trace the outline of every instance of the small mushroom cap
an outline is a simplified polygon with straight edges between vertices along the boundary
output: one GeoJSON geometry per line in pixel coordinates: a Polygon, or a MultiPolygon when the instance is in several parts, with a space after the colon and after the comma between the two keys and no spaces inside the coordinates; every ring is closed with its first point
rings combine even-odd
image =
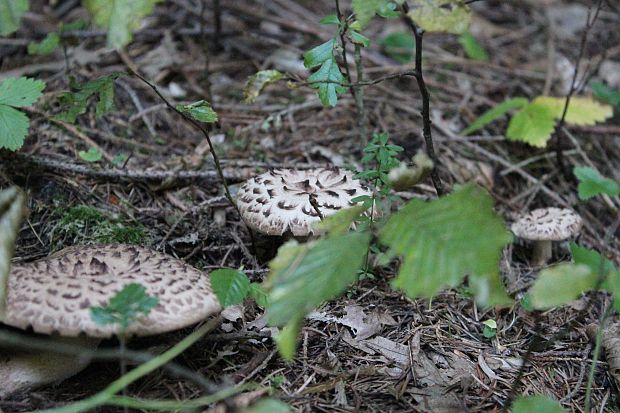
{"type": "Polygon", "coordinates": [[[105,245],[71,247],[45,258],[31,263],[13,266],[10,273],[5,324],[23,329],[30,327],[37,333],[49,334],[57,332],[62,336],[76,336],[82,334],[92,337],[108,337],[119,332],[119,325],[98,325],[91,318],[90,307],[107,305],[110,299],[126,285],[132,283],[141,283],[146,289],[146,293],[159,299],[158,305],[147,315],[139,318],[126,329],[126,335],[148,336],[175,330],[194,324],[221,310],[219,302],[212,290],[208,275],[173,257],[142,247],[127,245],[105,245]]]}
{"type": "Polygon", "coordinates": [[[580,230],[582,226],[582,219],[577,213],[570,209],[551,207],[532,210],[517,220],[511,227],[511,231],[517,236],[523,239],[535,241],[561,241],[575,236],[580,230]]]}
{"type": "Polygon", "coordinates": [[[238,204],[242,217],[253,230],[269,235],[281,235],[289,231],[295,236],[306,236],[314,233],[313,224],[320,221],[319,215],[311,202],[311,197],[316,201],[315,205],[324,217],[335,214],[338,210],[356,205],[350,199],[363,195],[371,195],[370,190],[355,179],[350,172],[334,167],[304,170],[284,169],[277,169],[252,178],[242,185],[237,195],[238,204]]]}

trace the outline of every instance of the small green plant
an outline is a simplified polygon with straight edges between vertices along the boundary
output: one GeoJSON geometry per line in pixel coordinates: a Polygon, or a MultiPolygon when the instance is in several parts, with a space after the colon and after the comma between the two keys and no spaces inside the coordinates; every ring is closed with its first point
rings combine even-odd
{"type": "Polygon", "coordinates": [[[598,170],[590,167],[575,167],[573,170],[574,175],[579,180],[578,189],[578,195],[581,200],[587,200],[595,196],[603,194],[611,196],[616,196],[620,194],[620,187],[618,183],[611,179],[602,176],[598,170]]]}
{"type": "Polygon", "coordinates": [[[63,93],[59,98],[59,102],[63,111],[56,115],[56,119],[70,123],[74,123],[78,116],[86,112],[89,99],[93,96],[96,100],[95,111],[96,117],[99,118],[110,111],[114,108],[114,81],[121,76],[123,76],[123,73],[118,72],[79,84],[74,77],[70,78],[70,85],[71,91],[63,93]]]}
{"type": "Polygon", "coordinates": [[[482,322],[483,326],[483,336],[486,338],[492,338],[496,336],[497,332],[497,324],[496,320],[492,319],[488,319],[482,322]]]}
{"type": "Polygon", "coordinates": [[[91,318],[98,324],[103,326],[108,325],[118,325],[122,333],[140,317],[148,315],[150,312],[159,302],[158,298],[148,295],[144,286],[136,283],[132,283],[127,285],[113,297],[110,299],[108,304],[104,306],[91,307],[91,318]]]}
{"type": "Polygon", "coordinates": [[[217,296],[222,307],[226,307],[238,304],[242,302],[249,297],[253,298],[259,306],[264,307],[268,304],[267,295],[263,288],[260,284],[251,282],[247,276],[241,269],[237,270],[233,269],[218,269],[210,273],[211,284],[214,292],[217,296]]]}
{"type": "Polygon", "coordinates": [[[617,108],[620,107],[620,90],[614,90],[610,88],[607,84],[600,82],[592,82],[591,86],[593,94],[596,98],[613,106],[617,108]]]}
{"type": "Polygon", "coordinates": [[[67,41],[63,39],[63,35],[69,31],[82,29],[85,25],[85,21],[79,20],[68,24],[60,23],[58,30],[48,33],[45,38],[38,42],[30,42],[28,45],[28,54],[44,55],[51,54],[61,45],[65,46],[67,41]]]}
{"type": "Polygon", "coordinates": [[[95,163],[101,160],[103,156],[101,152],[96,148],[95,147],[91,147],[88,151],[80,151],[78,152],[78,156],[83,160],[90,163],[95,163]]]}
{"type": "Polygon", "coordinates": [[[19,108],[30,106],[34,104],[41,95],[45,86],[45,82],[29,78],[22,77],[20,78],[10,78],[6,79],[0,83],[0,149],[4,148],[15,151],[22,147],[29,127],[29,119],[19,108]]]}

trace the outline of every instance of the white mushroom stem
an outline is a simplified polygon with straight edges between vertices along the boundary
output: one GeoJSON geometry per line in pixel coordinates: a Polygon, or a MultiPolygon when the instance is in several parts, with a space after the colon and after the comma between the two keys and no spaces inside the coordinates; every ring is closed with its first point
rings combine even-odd
{"type": "Polygon", "coordinates": [[[541,266],[547,263],[552,257],[552,241],[548,240],[538,240],[534,242],[534,247],[532,261],[532,266],[541,266]]]}

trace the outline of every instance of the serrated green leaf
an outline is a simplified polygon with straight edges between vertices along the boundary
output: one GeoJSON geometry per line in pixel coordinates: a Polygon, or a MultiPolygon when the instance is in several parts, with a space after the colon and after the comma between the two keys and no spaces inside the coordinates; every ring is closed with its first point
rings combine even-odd
{"type": "Polygon", "coordinates": [[[309,69],[322,65],[326,60],[333,58],[333,50],[336,44],[336,40],[337,39],[333,38],[320,45],[315,47],[303,55],[304,61],[304,66],[309,69]]]}
{"type": "Polygon", "coordinates": [[[592,82],[591,86],[594,96],[598,99],[617,107],[620,106],[620,90],[613,90],[607,85],[601,82],[592,82]]]}
{"type": "Polygon", "coordinates": [[[532,146],[539,147],[545,147],[553,132],[555,127],[555,117],[553,112],[548,106],[533,102],[528,104],[511,119],[506,132],[506,136],[509,140],[525,142],[532,146]]]}
{"type": "Polygon", "coordinates": [[[142,315],[147,316],[153,308],[157,306],[159,299],[156,297],[150,296],[146,293],[146,289],[143,285],[136,283],[130,283],[109,300],[108,304],[104,306],[91,307],[91,317],[95,323],[102,325],[117,324],[124,330],[142,315]]]}
{"type": "Polygon", "coordinates": [[[269,293],[269,305],[267,309],[268,321],[270,325],[281,326],[291,321],[304,316],[325,301],[335,298],[357,279],[357,273],[363,264],[370,236],[365,233],[350,233],[342,235],[337,235],[303,244],[291,241],[279,248],[278,255],[270,263],[271,272],[265,286],[269,293]]]}
{"type": "Polygon", "coordinates": [[[99,118],[114,108],[114,81],[124,74],[118,72],[103,77],[80,84],[71,79],[70,86],[73,91],[63,93],[59,98],[59,102],[63,111],[55,116],[56,119],[70,123],[74,123],[78,116],[86,112],[88,102],[89,98],[94,97],[96,101],[95,112],[97,118],[99,118]]]}
{"type": "Polygon", "coordinates": [[[10,262],[14,251],[14,246],[18,231],[25,214],[25,195],[15,187],[11,187],[0,191],[0,322],[3,321],[5,313],[5,304],[10,266],[10,262]]]}
{"type": "Polygon", "coordinates": [[[208,123],[213,123],[218,121],[218,117],[217,113],[213,110],[209,102],[202,100],[186,105],[177,105],[176,108],[178,110],[201,122],[208,123]]]}
{"type": "Polygon", "coordinates": [[[578,298],[580,294],[591,289],[595,286],[597,278],[597,274],[593,273],[587,265],[567,263],[563,263],[547,268],[540,272],[537,280],[529,292],[532,305],[537,309],[546,309],[562,305],[570,302],[578,298]]]}
{"type": "Polygon", "coordinates": [[[574,175],[578,178],[579,182],[578,189],[578,195],[580,199],[587,200],[597,195],[604,194],[611,196],[616,196],[620,194],[620,186],[613,180],[602,176],[598,170],[588,167],[575,167],[573,170],[574,175]]]}
{"type": "Polygon", "coordinates": [[[240,303],[247,297],[250,292],[250,281],[245,273],[239,270],[233,269],[219,269],[214,271],[210,275],[212,288],[219,300],[222,307],[226,307],[240,303]]]}
{"type": "Polygon", "coordinates": [[[0,85],[0,105],[6,105],[16,107],[23,107],[30,106],[35,103],[37,99],[41,96],[42,92],[45,87],[45,82],[39,80],[23,77],[18,78],[6,78],[0,85]]]}
{"type": "Polygon", "coordinates": [[[518,397],[515,401],[513,406],[512,413],[532,413],[536,412],[553,413],[567,413],[568,411],[563,408],[558,401],[541,395],[534,395],[536,396],[522,397],[518,397]]]}
{"type": "Polygon", "coordinates": [[[249,77],[243,90],[244,98],[244,103],[253,103],[265,87],[269,84],[282,79],[283,74],[277,70],[262,70],[249,77]]]}
{"type": "Polygon", "coordinates": [[[467,57],[476,61],[489,62],[489,56],[487,51],[469,31],[466,31],[459,36],[459,42],[463,48],[467,57]]]}
{"type": "Polygon", "coordinates": [[[253,405],[242,410],[241,409],[241,413],[290,413],[294,411],[285,403],[281,401],[271,398],[267,398],[259,401],[253,405]]]}
{"type": "Polygon", "coordinates": [[[29,119],[25,114],[9,106],[0,105],[0,148],[5,148],[14,151],[18,150],[23,146],[24,140],[28,130],[29,124],[29,119]]]}
{"type": "Polygon", "coordinates": [[[484,113],[460,133],[463,135],[468,135],[480,129],[504,115],[513,109],[517,109],[522,108],[528,104],[528,100],[524,98],[511,98],[503,102],[484,113]]]}
{"type": "Polygon", "coordinates": [[[385,10],[390,0],[352,0],[352,8],[355,14],[356,19],[358,23],[360,30],[364,28],[370,21],[376,13],[382,10],[385,10]]]}
{"type": "Polygon", "coordinates": [[[55,51],[58,47],[60,43],[60,35],[56,32],[49,32],[46,36],[42,41],[38,42],[30,42],[27,48],[28,54],[35,55],[45,55],[50,54],[55,51]]]}
{"type": "Polygon", "coordinates": [[[412,0],[411,7],[408,16],[417,26],[428,32],[443,32],[455,34],[460,34],[464,32],[468,29],[471,18],[471,9],[461,0],[412,0]]]}
{"type": "Polygon", "coordinates": [[[21,18],[29,8],[29,4],[28,0],[0,0],[0,36],[5,36],[11,34],[19,28],[21,18]]]}
{"type": "Polygon", "coordinates": [[[394,282],[395,287],[403,290],[412,298],[423,296],[429,297],[434,295],[443,288],[456,286],[462,282],[466,275],[479,303],[486,305],[493,304],[504,304],[510,302],[499,279],[499,261],[502,249],[512,238],[501,218],[493,210],[493,200],[482,188],[469,184],[458,188],[451,194],[430,202],[413,200],[391,217],[381,231],[379,237],[381,242],[389,246],[392,254],[403,256],[403,261],[399,273],[394,282]]]}
{"type": "Polygon", "coordinates": [[[334,107],[337,103],[337,95],[346,91],[346,87],[340,86],[348,80],[341,73],[335,58],[332,56],[331,58],[327,59],[315,73],[308,78],[311,87],[318,88],[318,95],[323,106],[329,106],[334,107]]]}
{"type": "Polygon", "coordinates": [[[91,147],[88,151],[80,151],[78,152],[78,156],[83,160],[87,162],[91,162],[92,163],[100,161],[103,157],[101,152],[96,148],[95,147],[91,147]]]}
{"type": "Polygon", "coordinates": [[[389,34],[382,39],[380,43],[389,57],[402,64],[408,63],[412,61],[415,50],[415,41],[412,35],[408,32],[395,32],[389,34]]]}
{"type": "MultiPolygon", "coordinates": [[[[584,97],[572,97],[569,104],[565,119],[566,123],[571,124],[584,126],[585,125],[592,125],[605,120],[613,116],[613,108],[609,105],[599,103],[590,98],[584,97]]],[[[540,96],[531,103],[547,107],[553,112],[555,119],[560,119],[564,109],[566,99],[564,97],[560,98],[556,97],[540,96]]]]}
{"type": "Polygon", "coordinates": [[[90,12],[93,16],[95,23],[100,27],[104,28],[108,33],[107,40],[109,45],[118,49],[122,48],[132,40],[132,31],[138,28],[144,17],[151,13],[154,7],[160,0],[83,0],[84,5],[90,12]]]}

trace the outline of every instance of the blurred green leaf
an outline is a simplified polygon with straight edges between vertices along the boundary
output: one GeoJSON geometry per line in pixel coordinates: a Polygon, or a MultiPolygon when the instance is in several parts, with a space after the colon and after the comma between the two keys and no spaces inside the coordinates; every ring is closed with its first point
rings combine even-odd
{"type": "Polygon", "coordinates": [[[328,15],[319,21],[320,24],[329,25],[339,25],[340,23],[337,16],[335,15],[328,15]]]}
{"type": "Polygon", "coordinates": [[[597,278],[597,283],[600,276],[602,281],[601,288],[606,290],[613,295],[614,306],[617,311],[620,311],[620,270],[615,266],[613,262],[596,251],[579,246],[575,243],[571,243],[570,247],[575,265],[586,265],[597,278]]]}
{"type": "Polygon", "coordinates": [[[114,81],[124,73],[116,72],[82,84],[78,83],[74,78],[70,79],[70,86],[72,91],[65,92],[60,96],[59,101],[63,111],[55,116],[58,120],[70,123],[74,123],[78,116],[86,112],[88,102],[89,98],[94,97],[96,101],[95,112],[97,118],[99,118],[113,109],[114,105],[114,81]]]}
{"type": "Polygon", "coordinates": [[[533,102],[528,104],[511,119],[506,132],[506,136],[509,140],[525,142],[532,146],[539,147],[545,147],[553,132],[555,127],[555,116],[552,110],[548,107],[542,104],[533,102]]]}
{"type": "Polygon", "coordinates": [[[390,2],[389,0],[353,0],[351,5],[358,23],[360,31],[367,25],[377,12],[382,11],[385,13],[390,2]]]}
{"type": "Polygon", "coordinates": [[[388,56],[399,63],[404,64],[412,61],[415,50],[415,42],[413,36],[408,32],[393,32],[384,37],[380,42],[388,56]]]}
{"type": "Polygon", "coordinates": [[[533,307],[537,309],[546,309],[566,304],[578,298],[582,293],[595,287],[597,278],[597,274],[592,272],[590,268],[586,265],[581,264],[563,263],[547,268],[540,272],[536,281],[529,293],[533,307]]]}
{"type": "Polygon", "coordinates": [[[380,241],[390,247],[392,254],[402,256],[403,260],[397,278],[393,281],[394,286],[405,291],[410,298],[433,296],[443,288],[458,286],[467,275],[470,287],[475,292],[476,300],[483,305],[506,304],[510,301],[499,278],[499,261],[502,249],[510,242],[512,238],[503,221],[493,210],[493,199],[481,188],[470,184],[459,187],[451,194],[429,202],[414,199],[398,212],[391,217],[381,231],[379,237],[380,241]]]}
{"type": "Polygon", "coordinates": [[[455,34],[460,34],[464,32],[468,29],[471,18],[471,9],[461,0],[414,0],[410,2],[410,9],[408,16],[417,26],[428,32],[443,32],[455,34]]]}
{"type": "Polygon", "coordinates": [[[209,102],[201,100],[187,105],[177,105],[176,108],[179,111],[188,115],[194,119],[206,123],[214,123],[218,121],[218,117],[217,113],[213,110],[209,102]]]}
{"type": "Polygon", "coordinates": [[[591,86],[593,94],[596,98],[612,105],[618,107],[620,106],[620,90],[612,90],[609,86],[604,83],[600,82],[592,82],[591,86]]]}
{"type": "Polygon", "coordinates": [[[293,411],[287,404],[281,401],[271,398],[267,398],[259,401],[251,406],[241,410],[241,413],[292,413],[293,411]]]}
{"type": "Polygon", "coordinates": [[[590,167],[575,167],[573,170],[574,175],[578,178],[579,182],[578,187],[578,195],[580,199],[587,200],[597,195],[604,194],[611,196],[616,196],[620,194],[620,186],[613,180],[602,176],[599,171],[590,167]]]}
{"type": "Polygon", "coordinates": [[[469,31],[466,31],[460,35],[458,39],[466,54],[470,59],[477,61],[488,62],[489,60],[489,55],[487,51],[469,31]]]}
{"type": "Polygon", "coordinates": [[[214,271],[210,275],[212,288],[219,300],[222,307],[227,307],[241,303],[248,295],[251,289],[250,281],[245,273],[242,271],[234,269],[219,269],[214,271]]]}
{"type": "Polygon", "coordinates": [[[265,87],[269,84],[282,79],[283,75],[282,73],[276,70],[262,70],[249,77],[243,90],[244,98],[244,103],[253,103],[265,87]]]}
{"type": "Polygon", "coordinates": [[[21,18],[29,8],[29,0],[0,0],[0,36],[6,36],[16,31],[19,27],[21,18]]]}
{"type": "Polygon", "coordinates": [[[46,36],[42,41],[38,42],[30,42],[27,48],[28,54],[35,55],[45,55],[50,54],[56,50],[60,44],[60,35],[56,32],[49,32],[46,36]]]}
{"type": "Polygon", "coordinates": [[[87,162],[91,162],[92,163],[100,161],[102,158],[102,154],[97,148],[93,147],[92,147],[87,151],[79,151],[78,154],[81,159],[87,162]]]}
{"type": "Polygon", "coordinates": [[[513,406],[512,413],[568,413],[568,411],[563,408],[558,401],[541,395],[534,395],[536,396],[522,397],[518,397],[515,401],[513,406]]]}
{"type": "Polygon", "coordinates": [[[513,109],[517,109],[525,107],[528,103],[528,99],[516,97],[518,98],[511,98],[488,110],[461,132],[462,135],[468,135],[480,129],[504,115],[513,109]]]}

